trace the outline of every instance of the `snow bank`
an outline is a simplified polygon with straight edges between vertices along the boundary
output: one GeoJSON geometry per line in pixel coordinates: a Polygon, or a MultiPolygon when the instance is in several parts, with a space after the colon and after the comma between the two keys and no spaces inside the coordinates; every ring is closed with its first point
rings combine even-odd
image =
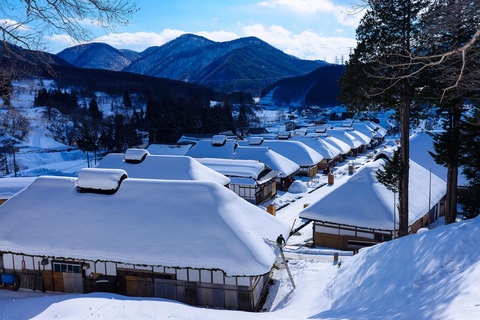
{"type": "Polygon", "coordinates": [[[301,181],[297,180],[295,180],[291,185],[288,190],[288,192],[293,193],[303,193],[307,192],[308,189],[305,183],[301,181]]]}
{"type": "Polygon", "coordinates": [[[327,288],[334,300],[331,310],[316,315],[317,318],[335,318],[354,314],[356,319],[382,319],[386,318],[405,319],[475,319],[479,317],[478,302],[480,295],[480,252],[478,248],[478,235],[480,231],[480,217],[472,220],[457,223],[420,234],[412,235],[361,250],[359,254],[343,263],[336,278],[327,288]]]}

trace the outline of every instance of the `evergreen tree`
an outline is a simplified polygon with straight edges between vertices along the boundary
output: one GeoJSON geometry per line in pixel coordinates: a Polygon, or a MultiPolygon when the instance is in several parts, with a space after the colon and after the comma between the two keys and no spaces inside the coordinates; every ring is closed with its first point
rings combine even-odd
{"type": "MultiPolygon", "coordinates": [[[[458,56],[453,56],[434,68],[428,70],[422,89],[423,95],[446,114],[443,120],[443,133],[433,135],[435,152],[431,154],[437,164],[447,167],[447,188],[445,212],[445,220],[447,224],[455,222],[457,213],[457,193],[458,169],[462,162],[465,145],[465,140],[461,139],[462,116],[465,99],[473,100],[478,99],[478,87],[472,84],[480,82],[479,71],[480,47],[477,43],[473,48],[462,57],[458,56]],[[463,70],[463,82],[458,82],[460,70],[463,70]]],[[[446,52],[460,48],[473,37],[480,22],[480,3],[464,0],[440,0],[434,2],[422,18],[422,27],[424,31],[420,37],[420,41],[425,53],[431,56],[440,56],[446,52]]]]}
{"type": "Polygon", "coordinates": [[[399,237],[408,234],[408,201],[409,179],[409,146],[410,114],[415,102],[416,79],[412,76],[416,70],[409,65],[409,57],[418,50],[415,46],[415,41],[421,31],[418,23],[420,15],[426,6],[426,0],[389,0],[383,1],[367,0],[369,8],[362,19],[356,32],[358,43],[346,66],[346,70],[340,81],[342,90],[339,99],[352,109],[363,110],[379,108],[385,106],[396,109],[399,113],[401,140],[401,147],[400,155],[402,172],[399,183],[399,237]]]}
{"type": "Polygon", "coordinates": [[[461,191],[460,196],[460,201],[464,216],[468,218],[472,218],[480,214],[480,149],[478,146],[480,146],[480,109],[477,105],[473,110],[471,115],[465,118],[467,119],[462,126],[462,140],[466,142],[469,146],[463,150],[465,159],[463,169],[463,173],[469,182],[467,188],[461,191]]]}
{"type": "Polygon", "coordinates": [[[129,95],[127,91],[125,90],[123,94],[123,103],[125,108],[130,109],[132,108],[132,103],[129,95]]]}

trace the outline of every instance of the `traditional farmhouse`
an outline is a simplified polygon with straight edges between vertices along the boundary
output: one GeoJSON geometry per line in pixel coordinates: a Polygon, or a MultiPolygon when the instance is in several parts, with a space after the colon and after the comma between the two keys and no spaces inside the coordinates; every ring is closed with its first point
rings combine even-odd
{"type": "Polygon", "coordinates": [[[202,158],[197,158],[198,162],[211,169],[229,178],[230,180],[229,188],[242,198],[257,205],[269,200],[276,196],[276,178],[278,174],[260,161],[254,160],[240,160],[224,159],[202,158]]]}
{"type": "Polygon", "coordinates": [[[283,191],[287,191],[291,184],[293,183],[295,175],[297,175],[300,169],[300,166],[294,162],[266,147],[242,146],[237,147],[233,156],[234,159],[253,160],[258,160],[265,164],[269,167],[278,172],[276,183],[277,189],[283,191]]]}
{"type": "Polygon", "coordinates": [[[113,153],[109,154],[97,164],[96,168],[111,169],[121,169],[126,171],[129,177],[133,178],[152,179],[183,180],[189,180],[210,181],[220,183],[221,185],[228,186],[230,179],[219,173],[203,165],[193,158],[186,156],[172,156],[150,155],[145,149],[128,149],[125,154],[113,153]]]}
{"type": "Polygon", "coordinates": [[[347,133],[353,136],[362,143],[361,147],[358,150],[359,153],[365,153],[367,150],[372,148],[372,139],[371,135],[367,135],[362,133],[363,132],[358,131],[353,128],[352,130],[346,130],[347,133]]]}
{"type": "Polygon", "coordinates": [[[292,140],[300,142],[308,146],[317,152],[322,155],[323,159],[318,165],[318,170],[324,171],[335,166],[339,162],[340,158],[341,151],[326,141],[314,136],[304,136],[306,137],[298,136],[293,136],[292,140]]]}
{"type": "Polygon", "coordinates": [[[1,206],[2,228],[0,235],[0,262],[2,278],[12,281],[18,286],[35,290],[85,293],[96,291],[116,292],[122,295],[166,298],[194,305],[247,310],[257,310],[266,291],[272,269],[278,253],[278,248],[267,241],[288,233],[288,227],[266,212],[242,199],[218,183],[193,181],[132,179],[123,170],[103,169],[81,169],[78,178],[58,177],[39,177],[29,186],[1,206]]]}
{"type": "Polygon", "coordinates": [[[196,158],[210,158],[229,159],[252,160],[256,160],[260,161],[278,173],[277,180],[277,189],[283,191],[287,190],[290,185],[294,180],[294,176],[298,173],[300,166],[294,162],[266,147],[238,146],[236,141],[229,139],[222,140],[221,136],[217,136],[217,140],[207,140],[199,141],[193,148],[188,151],[186,155],[196,158]]]}
{"type": "MultiPolygon", "coordinates": [[[[300,218],[314,221],[314,244],[318,246],[334,248],[345,250],[355,250],[360,247],[393,239],[398,225],[398,213],[395,209],[395,200],[397,196],[377,181],[376,172],[384,164],[386,160],[377,160],[362,167],[359,171],[344,182],[325,190],[325,195],[318,201],[310,205],[299,214],[300,218]]],[[[443,200],[446,190],[446,182],[434,175],[431,176],[431,185],[429,185],[430,177],[430,172],[413,161],[410,161],[409,219],[409,227],[410,233],[415,233],[420,229],[436,219],[443,214],[443,200]]]]}
{"type": "Polygon", "coordinates": [[[351,156],[355,157],[359,154],[357,153],[361,153],[365,152],[364,149],[366,150],[362,142],[352,135],[346,130],[344,129],[338,129],[332,128],[327,130],[327,134],[332,137],[336,138],[340,140],[348,145],[351,151],[351,156]]]}
{"type": "Polygon", "coordinates": [[[349,145],[342,141],[334,137],[327,134],[317,134],[316,136],[320,139],[336,148],[340,151],[339,157],[339,161],[344,161],[350,154],[351,156],[351,149],[349,145]]]}
{"type": "Polygon", "coordinates": [[[285,131],[290,132],[288,131],[293,131],[295,129],[296,125],[297,125],[295,121],[290,121],[292,120],[285,122],[285,131]]]}
{"type": "Polygon", "coordinates": [[[298,175],[301,176],[313,177],[318,171],[318,165],[323,160],[323,156],[308,146],[300,142],[289,140],[290,141],[282,140],[266,140],[261,137],[252,137],[247,141],[238,141],[239,146],[260,146],[267,147],[285,157],[298,164],[300,168],[298,175]]]}
{"type": "Polygon", "coordinates": [[[20,177],[16,178],[0,178],[0,206],[6,201],[26,187],[32,183],[36,178],[34,177],[20,177]]]}

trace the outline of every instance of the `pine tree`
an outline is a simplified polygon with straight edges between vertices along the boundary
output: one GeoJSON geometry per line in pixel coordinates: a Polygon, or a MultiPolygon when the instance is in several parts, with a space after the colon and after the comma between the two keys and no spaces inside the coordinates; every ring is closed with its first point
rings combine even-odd
{"type": "MultiPolygon", "coordinates": [[[[437,164],[447,167],[447,188],[445,212],[445,220],[447,224],[455,222],[457,213],[457,187],[459,166],[462,162],[465,146],[461,144],[465,142],[461,137],[462,115],[466,98],[471,101],[477,99],[478,89],[474,84],[479,82],[480,78],[479,71],[480,47],[477,43],[464,57],[456,56],[449,57],[446,61],[430,70],[424,78],[423,94],[431,102],[442,110],[445,115],[443,121],[443,133],[433,135],[435,152],[431,154],[437,164]],[[463,70],[463,82],[458,82],[459,70],[463,70]]],[[[434,2],[427,12],[422,17],[422,27],[423,31],[420,41],[425,53],[432,56],[439,55],[462,46],[473,37],[480,22],[480,3],[464,0],[440,0],[434,2]]]]}
{"type": "Polygon", "coordinates": [[[467,119],[462,126],[462,139],[468,143],[469,147],[464,149],[463,151],[465,159],[463,167],[463,173],[469,182],[467,187],[460,194],[460,201],[464,216],[471,218],[478,216],[480,213],[480,151],[479,145],[480,147],[480,107],[474,107],[471,115],[465,118],[467,119]]]}
{"type": "Polygon", "coordinates": [[[415,41],[421,31],[418,23],[421,12],[426,8],[426,0],[391,0],[385,1],[367,0],[369,8],[361,21],[357,30],[357,36],[358,44],[346,66],[346,70],[340,82],[342,89],[339,99],[350,107],[362,110],[379,108],[385,106],[398,110],[400,119],[401,147],[400,155],[402,172],[399,183],[399,236],[408,235],[408,201],[409,179],[409,138],[411,109],[415,104],[415,78],[410,76],[416,71],[409,66],[409,58],[412,53],[416,52],[415,41]]]}

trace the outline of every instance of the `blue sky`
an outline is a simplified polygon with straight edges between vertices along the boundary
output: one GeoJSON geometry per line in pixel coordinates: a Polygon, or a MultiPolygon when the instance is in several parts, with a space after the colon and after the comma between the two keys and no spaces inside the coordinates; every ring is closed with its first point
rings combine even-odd
{"type": "MultiPolygon", "coordinates": [[[[138,4],[139,10],[131,18],[132,22],[127,26],[119,26],[111,33],[93,25],[89,26],[94,35],[93,40],[107,43],[117,48],[141,51],[151,46],[161,45],[185,33],[194,33],[216,41],[226,41],[247,36],[256,36],[285,52],[304,59],[320,59],[335,62],[335,56],[348,55],[349,48],[355,46],[355,30],[361,15],[346,14],[351,8],[351,0],[222,0],[180,0],[176,1],[160,0],[140,0],[138,4]]],[[[67,35],[58,34],[48,38],[50,43],[49,51],[55,53],[73,44],[67,35]]]]}

